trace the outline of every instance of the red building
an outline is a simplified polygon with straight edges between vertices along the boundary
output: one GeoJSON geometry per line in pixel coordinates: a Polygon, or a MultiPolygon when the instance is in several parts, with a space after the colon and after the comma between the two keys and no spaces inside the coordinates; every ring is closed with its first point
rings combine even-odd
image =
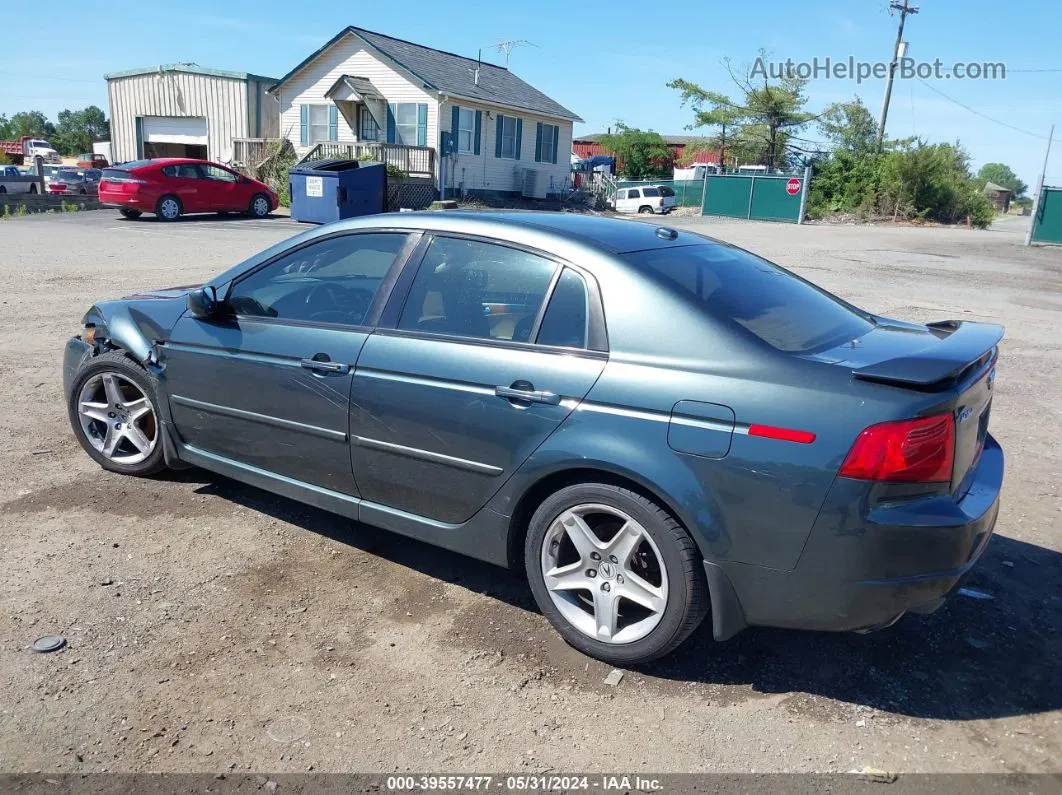
{"type": "MultiPolygon", "coordinates": [[[[605,134],[596,133],[587,135],[579,135],[574,137],[572,147],[574,154],[581,158],[588,158],[595,155],[610,154],[596,141],[605,134]]],[[[687,145],[693,142],[703,140],[700,136],[662,135],[668,147],[672,151],[674,162],[685,164],[685,152],[687,145]]],[[[694,153],[689,163],[718,163],[720,158],[717,150],[701,150],[694,153]]]]}

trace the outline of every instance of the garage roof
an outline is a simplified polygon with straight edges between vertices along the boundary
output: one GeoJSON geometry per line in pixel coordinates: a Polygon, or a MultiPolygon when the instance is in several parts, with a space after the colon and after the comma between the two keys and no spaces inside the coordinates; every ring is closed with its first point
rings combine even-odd
{"type": "Polygon", "coordinates": [[[197,64],[189,62],[187,63],[164,64],[156,66],[134,69],[104,74],[104,79],[108,80],[167,72],[181,72],[193,74],[242,80],[256,80],[275,84],[276,78],[259,75],[252,73],[213,69],[201,67],[197,64]]]}

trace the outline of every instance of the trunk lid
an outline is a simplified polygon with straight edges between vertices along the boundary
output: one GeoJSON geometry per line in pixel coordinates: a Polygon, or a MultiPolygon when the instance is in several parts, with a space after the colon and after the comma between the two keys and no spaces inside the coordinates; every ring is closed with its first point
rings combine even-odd
{"type": "Polygon", "coordinates": [[[1004,333],[1002,326],[964,321],[948,321],[922,325],[877,318],[877,325],[865,335],[835,348],[808,355],[808,359],[848,368],[855,379],[923,393],[938,393],[944,402],[944,410],[952,413],[955,430],[954,466],[950,490],[958,496],[964,494],[986,440],[993,393],[998,344],[1004,333]]]}

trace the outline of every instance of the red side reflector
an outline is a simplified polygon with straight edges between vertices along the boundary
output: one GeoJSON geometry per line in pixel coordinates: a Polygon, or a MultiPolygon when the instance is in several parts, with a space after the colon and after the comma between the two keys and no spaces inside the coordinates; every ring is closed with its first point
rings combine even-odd
{"type": "Polygon", "coordinates": [[[839,472],[839,476],[865,480],[911,482],[947,482],[951,481],[954,458],[954,419],[951,413],[924,418],[877,424],[864,429],[856,440],[839,472]]]}
{"type": "Polygon", "coordinates": [[[748,435],[781,440],[805,444],[811,444],[817,436],[813,433],[799,430],[789,429],[763,425],[754,425],[749,425],[748,435]]]}

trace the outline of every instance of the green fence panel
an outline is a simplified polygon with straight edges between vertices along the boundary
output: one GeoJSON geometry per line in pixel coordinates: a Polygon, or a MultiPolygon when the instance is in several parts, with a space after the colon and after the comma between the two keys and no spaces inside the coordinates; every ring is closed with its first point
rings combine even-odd
{"type": "Polygon", "coordinates": [[[1037,212],[1033,219],[1033,228],[1032,241],[1041,243],[1062,244],[1062,188],[1050,188],[1045,186],[1042,190],[1042,195],[1037,212]]]}
{"type": "Polygon", "coordinates": [[[801,201],[801,192],[804,188],[801,180],[800,190],[792,194],[788,193],[787,186],[792,177],[756,177],[754,180],[750,216],[754,220],[772,220],[798,223],[801,201]]]}
{"type": "Polygon", "coordinates": [[[712,175],[707,178],[707,183],[704,193],[704,202],[702,208],[702,214],[741,218],[749,218],[749,200],[752,180],[748,177],[734,176],[712,175]]]}

